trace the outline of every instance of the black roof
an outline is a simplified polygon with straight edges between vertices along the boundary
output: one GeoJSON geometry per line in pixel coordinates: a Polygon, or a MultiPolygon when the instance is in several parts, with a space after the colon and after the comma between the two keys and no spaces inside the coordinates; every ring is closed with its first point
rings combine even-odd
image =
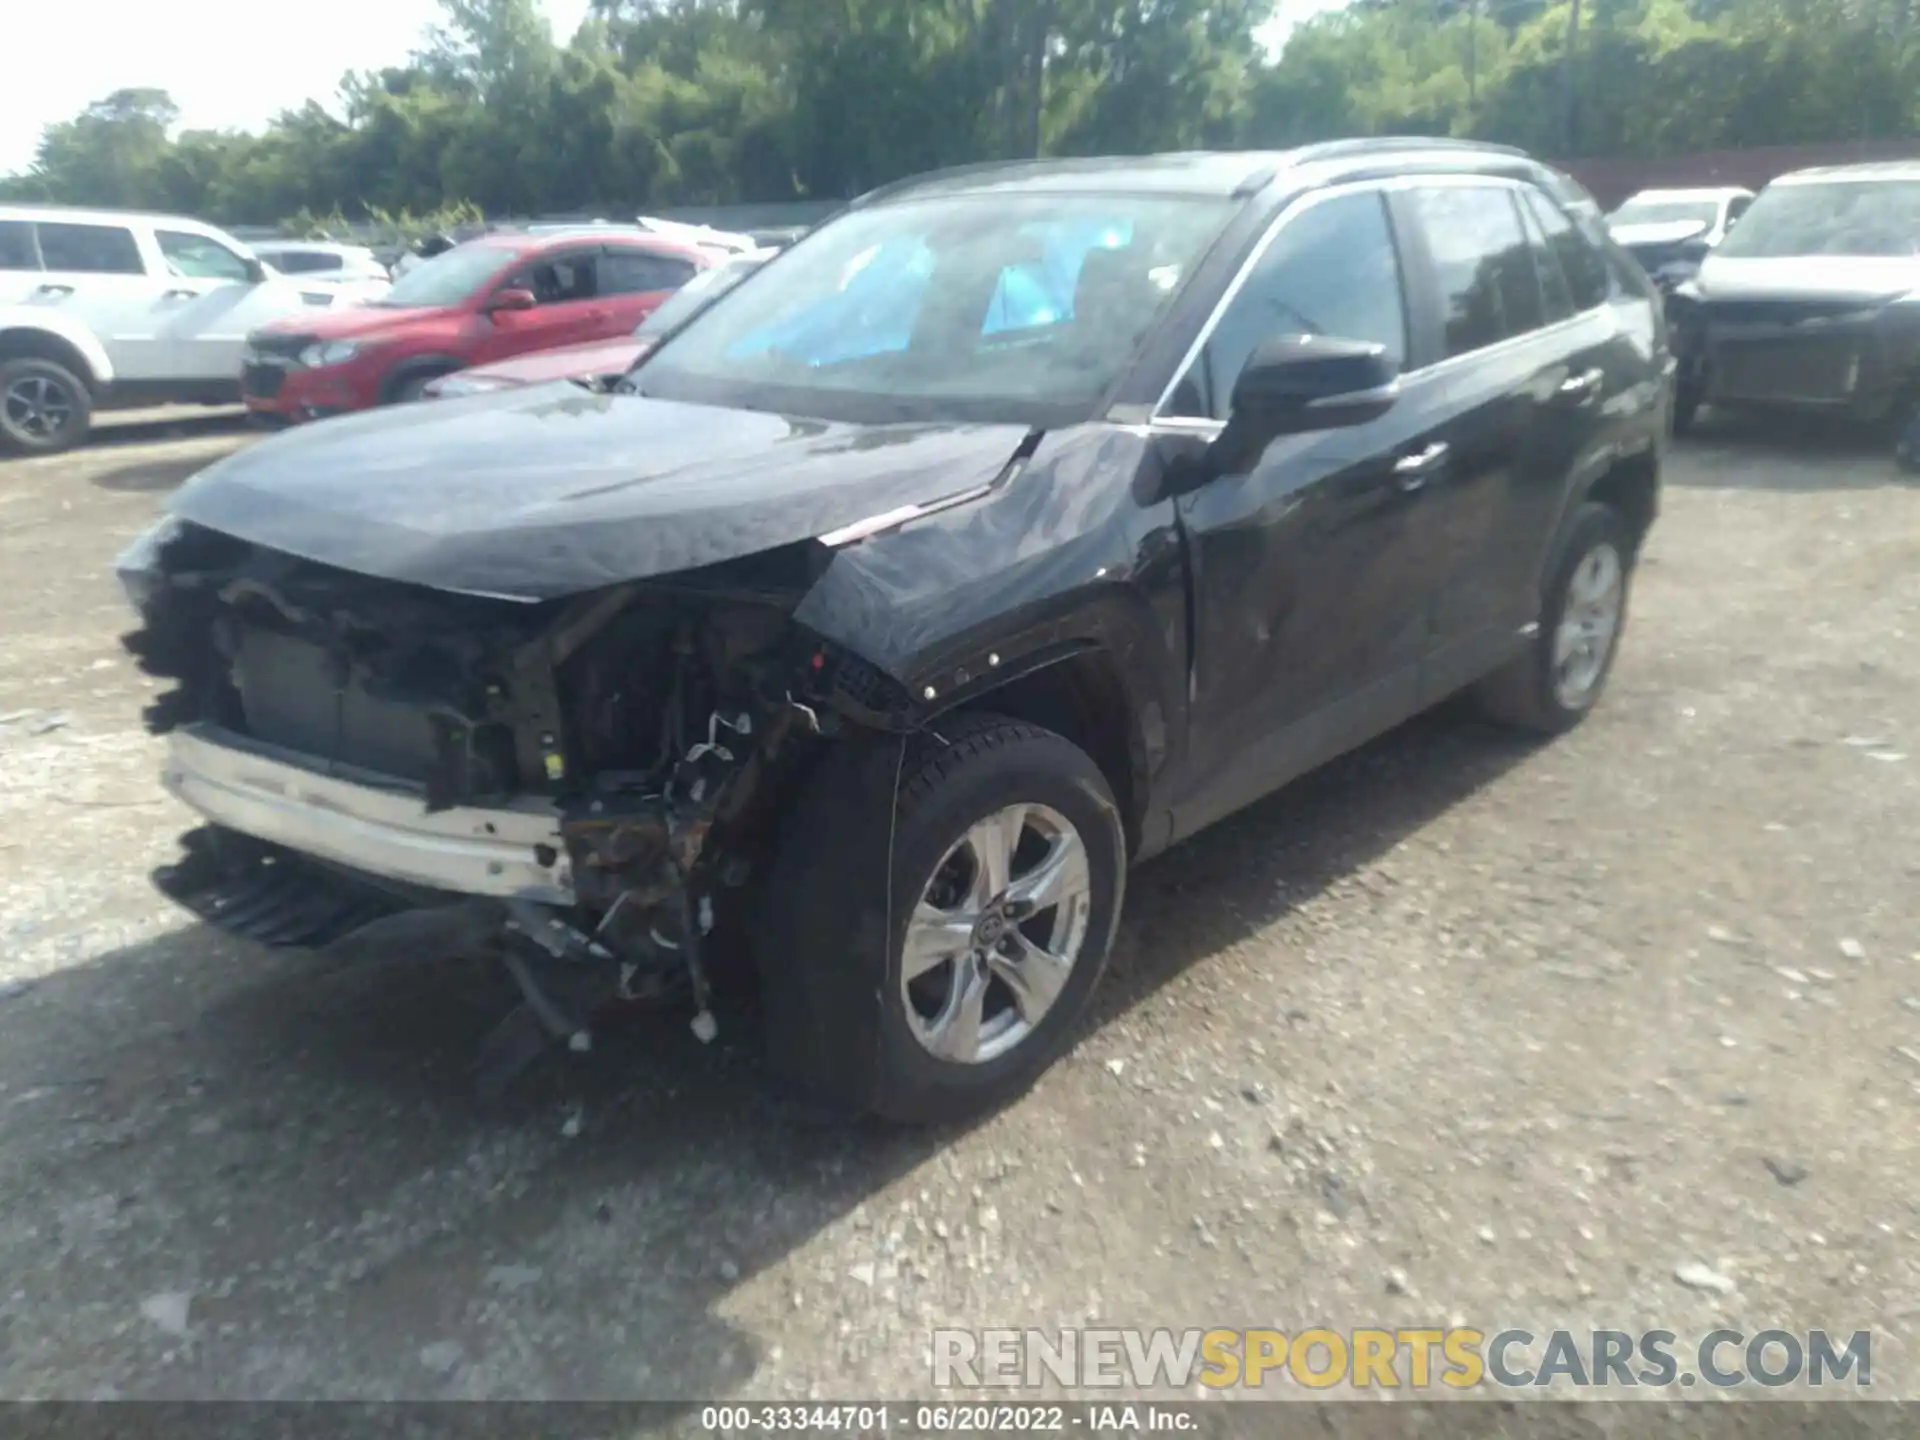
{"type": "Polygon", "coordinates": [[[1291,170],[1307,185],[1368,174],[1462,169],[1508,173],[1544,172],[1544,167],[1512,147],[1433,137],[1382,137],[1326,142],[1283,151],[1187,152],[1153,155],[987,162],[954,167],[900,180],[868,192],[851,203],[858,207],[901,198],[988,192],[1129,190],[1138,193],[1229,197],[1251,195],[1291,170]]]}

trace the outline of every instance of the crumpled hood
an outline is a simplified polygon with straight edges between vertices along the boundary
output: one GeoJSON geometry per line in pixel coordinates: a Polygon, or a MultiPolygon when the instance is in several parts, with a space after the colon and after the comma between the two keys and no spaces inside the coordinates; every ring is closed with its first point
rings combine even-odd
{"type": "Polygon", "coordinates": [[[811,538],[897,508],[944,499],[997,478],[1028,431],[1023,426],[906,424],[859,426],[583,390],[563,382],[379,410],[287,431],[215,463],[176,492],[169,509],[175,516],[262,546],[361,573],[463,593],[539,601],[711,564],[811,538]]]}
{"type": "Polygon", "coordinates": [[[1858,299],[1863,307],[1883,303],[1920,287],[1920,257],[1857,257],[1839,256],[1749,257],[1714,254],[1705,261],[1695,282],[1704,297],[1716,301],[1762,299],[1858,299]]]}

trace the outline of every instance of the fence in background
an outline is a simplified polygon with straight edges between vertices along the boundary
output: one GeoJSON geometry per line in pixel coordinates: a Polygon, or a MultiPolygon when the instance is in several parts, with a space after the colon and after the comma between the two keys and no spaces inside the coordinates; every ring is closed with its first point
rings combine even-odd
{"type": "MultiPolygon", "coordinates": [[[[1661,158],[1603,157],[1554,162],[1585,184],[1604,208],[1611,209],[1639,189],[1734,185],[1756,190],[1780,174],[1803,168],[1881,160],[1920,160],[1920,139],[1713,151],[1661,158]]],[[[828,200],[674,207],[645,211],[661,218],[740,231],[816,224],[834,213],[845,202],[828,200]]],[[[639,211],[612,205],[600,210],[502,218],[502,223],[558,224],[630,219],[639,211]]],[[[233,227],[233,233],[243,240],[268,239],[280,233],[273,227],[233,227]]],[[[369,237],[338,236],[341,240],[369,237]]]]}
{"type": "Polygon", "coordinates": [[[1735,186],[1756,190],[1783,173],[1810,167],[1890,160],[1920,160],[1920,139],[1715,151],[1654,159],[1592,158],[1553,162],[1586,185],[1604,209],[1612,209],[1630,195],[1642,189],[1735,186]]]}

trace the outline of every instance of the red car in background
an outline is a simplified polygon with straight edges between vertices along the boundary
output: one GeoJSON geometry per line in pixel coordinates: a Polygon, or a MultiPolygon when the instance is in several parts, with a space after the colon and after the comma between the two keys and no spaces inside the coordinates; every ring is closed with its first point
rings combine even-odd
{"type": "Polygon", "coordinates": [[[622,377],[667,334],[695,317],[777,253],[772,247],[727,256],[693,278],[649,314],[631,334],[612,341],[597,341],[540,351],[438,377],[425,385],[424,398],[447,398],[565,379],[599,389],[622,377]]]}
{"type": "Polygon", "coordinates": [[[641,231],[611,233],[603,229],[587,233],[490,235],[458,246],[410,270],[376,303],[334,311],[308,312],[251,333],[241,376],[245,402],[256,415],[287,420],[307,420],[417,398],[434,378],[532,351],[629,337],[638,324],[686,281],[726,257],[720,253],[641,231]]]}

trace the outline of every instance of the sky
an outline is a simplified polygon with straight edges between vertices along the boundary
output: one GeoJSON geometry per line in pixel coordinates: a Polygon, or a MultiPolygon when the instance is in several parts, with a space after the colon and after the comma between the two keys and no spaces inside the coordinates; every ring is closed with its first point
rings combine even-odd
{"type": "MultiPolygon", "coordinates": [[[[6,5],[5,48],[12,57],[31,57],[30,63],[7,63],[0,91],[0,175],[26,169],[33,159],[41,128],[122,87],[166,88],[181,111],[182,127],[259,129],[278,112],[314,99],[330,104],[343,73],[402,63],[440,12],[436,0],[333,0],[311,7],[262,6],[257,0],[184,0],[173,5],[146,0],[71,0],[73,6],[12,0],[6,5]],[[85,14],[77,31],[76,12],[85,14]]],[[[1341,0],[1284,0],[1261,38],[1276,48],[1294,23],[1341,0]]],[[[559,39],[569,39],[587,11],[588,0],[539,0],[559,39]]]]}
{"type": "MultiPolygon", "coordinates": [[[[333,0],[305,7],[263,5],[255,0],[69,0],[68,5],[4,0],[4,81],[0,81],[0,175],[29,167],[44,124],[66,118],[118,88],[152,86],[169,90],[186,128],[260,128],[282,109],[295,108],[311,98],[331,103],[343,73],[401,63],[419,45],[423,32],[441,13],[436,0],[333,0]]],[[[539,0],[560,40],[570,37],[587,11],[589,0],[539,0]]]]}

